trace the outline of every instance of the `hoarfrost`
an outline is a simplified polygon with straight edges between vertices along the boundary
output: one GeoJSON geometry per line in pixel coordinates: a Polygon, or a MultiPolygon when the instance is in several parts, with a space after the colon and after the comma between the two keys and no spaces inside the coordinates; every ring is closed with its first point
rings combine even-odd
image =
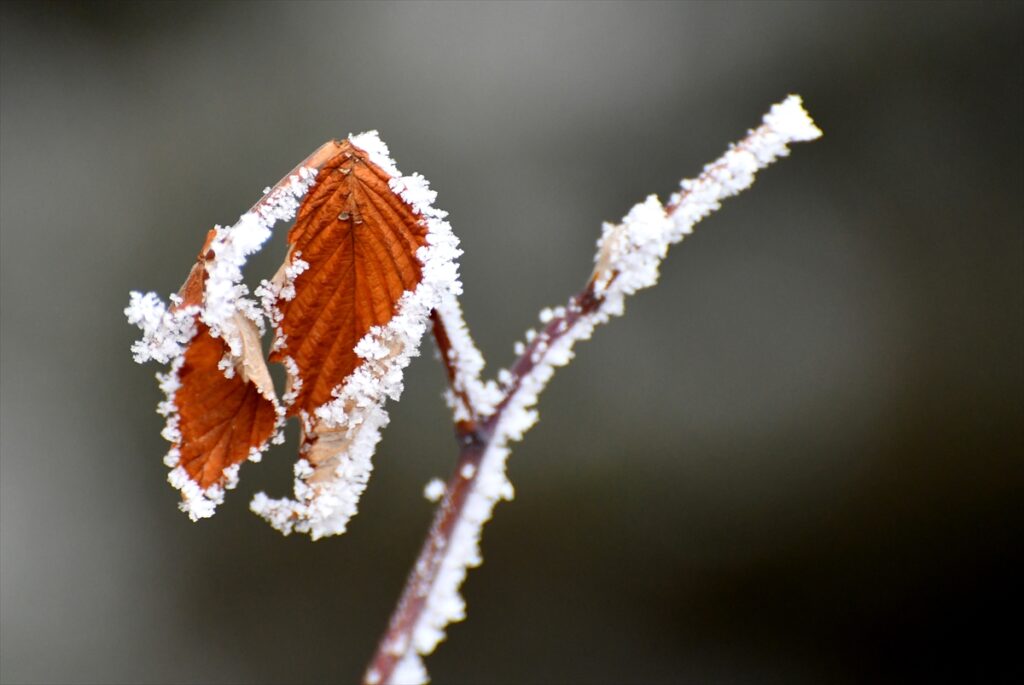
{"type": "Polygon", "coordinates": [[[450,344],[450,348],[447,357],[454,374],[451,384],[453,391],[445,394],[456,421],[485,417],[491,415],[503,394],[495,381],[482,381],[481,377],[485,364],[484,359],[471,337],[454,290],[450,295],[442,300],[435,309],[436,313],[443,325],[450,344]],[[468,405],[462,400],[464,396],[468,401],[468,405]]]}
{"type": "Polygon", "coordinates": [[[446,485],[440,478],[432,478],[424,488],[423,494],[428,501],[437,502],[443,497],[446,492],[446,485]]]}
{"type": "Polygon", "coordinates": [[[140,364],[152,360],[165,365],[184,353],[184,349],[195,334],[195,318],[199,311],[199,307],[187,307],[176,309],[169,309],[156,293],[150,292],[143,294],[132,290],[129,306],[124,310],[129,323],[138,326],[143,332],[142,338],[132,344],[133,359],[140,364]]]}
{"type": "Polygon", "coordinates": [[[276,222],[294,218],[301,198],[316,179],[316,173],[302,166],[299,172],[291,175],[287,181],[268,193],[253,209],[246,213],[231,227],[215,227],[216,234],[210,246],[214,258],[206,263],[207,275],[204,287],[204,301],[201,316],[215,337],[223,337],[234,355],[240,356],[241,337],[234,324],[234,315],[241,311],[262,326],[262,320],[255,303],[247,299],[248,289],[242,282],[242,268],[250,255],[259,250],[271,234],[271,229],[276,222]]]}
{"type": "MultiPolygon", "coordinates": [[[[303,532],[315,539],[344,532],[372,473],[372,454],[389,419],[384,406],[386,399],[398,400],[402,392],[402,371],[417,354],[432,310],[447,307],[461,290],[456,261],[461,252],[444,212],[431,206],[436,194],[421,175],[400,176],[386,146],[373,131],[349,137],[352,143],[366,152],[372,162],[393,176],[388,185],[418,214],[427,230],[427,242],[415,254],[421,265],[422,279],[413,291],[406,291],[397,302],[396,313],[386,325],[372,328],[356,345],[355,352],[363,361],[344,383],[332,391],[333,399],[316,409],[312,415],[302,412],[303,431],[313,437],[305,455],[308,468],[296,473],[293,499],[271,499],[261,492],[253,498],[250,508],[283,533],[303,532]]],[[[289,394],[294,398],[295,386],[289,394]]]]}
{"type": "MultiPolygon", "coordinates": [[[[224,470],[225,486],[214,485],[203,491],[181,466],[179,446],[181,441],[176,393],[180,385],[179,374],[187,347],[197,333],[197,319],[207,324],[213,337],[222,337],[229,348],[217,366],[231,379],[244,354],[245,339],[248,333],[240,323],[244,319],[263,331],[262,314],[254,302],[245,297],[248,292],[242,281],[241,270],[248,257],[259,249],[270,235],[270,230],[277,221],[292,219],[298,207],[298,202],[315,180],[316,172],[305,167],[300,168],[272,190],[266,188],[264,197],[231,227],[217,227],[207,252],[213,256],[204,261],[205,277],[202,306],[181,306],[183,299],[178,293],[170,296],[170,308],[154,293],[131,292],[129,306],[124,310],[128,321],[142,329],[142,338],[132,345],[133,358],[140,364],[150,360],[172,365],[168,373],[158,373],[157,377],[165,398],[158,406],[158,412],[167,418],[161,435],[172,444],[163,462],[171,469],[167,480],[183,494],[180,508],[194,520],[211,516],[224,497],[224,490],[233,488],[237,481],[238,463],[224,470]]],[[[283,419],[280,410],[274,440],[278,440],[283,419]]],[[[253,449],[248,460],[258,461],[259,449],[253,449]]]]}
{"type": "Polygon", "coordinates": [[[421,659],[417,656],[415,652],[409,651],[405,655],[397,664],[389,680],[389,685],[414,685],[429,682],[429,676],[421,659]]]}

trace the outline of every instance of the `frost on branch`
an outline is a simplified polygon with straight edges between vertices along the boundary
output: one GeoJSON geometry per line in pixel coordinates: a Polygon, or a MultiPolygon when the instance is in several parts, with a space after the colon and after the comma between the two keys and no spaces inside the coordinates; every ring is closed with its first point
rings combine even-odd
{"type": "Polygon", "coordinates": [[[281,271],[263,290],[265,306],[276,326],[273,360],[283,362],[288,370],[287,413],[300,418],[302,429],[301,457],[295,467],[295,499],[273,500],[260,492],[250,507],[284,533],[305,532],[316,538],[344,532],[372,471],[371,457],[389,418],[384,408],[386,399],[398,399],[402,391],[402,372],[418,349],[432,310],[451,300],[460,290],[455,260],[461,252],[442,211],[432,207],[435,195],[421,175],[401,176],[375,131],[351,137],[322,168],[289,236],[289,257],[281,271]]]}
{"type": "Polygon", "coordinates": [[[760,127],[748,133],[746,138],[730,147],[722,157],[706,166],[699,177],[682,181],[680,192],[673,194],[666,209],[654,194],[632,208],[620,224],[605,224],[598,248],[593,278],[595,293],[606,299],[605,311],[615,314],[621,313],[622,297],[655,284],[658,277],[658,268],[669,247],[691,233],[695,224],[720,207],[721,201],[744,190],[753,183],[755,172],[787,154],[789,143],[813,140],[822,135],[802,107],[800,98],[794,95],[773,106],[760,127]]]}
{"type": "Polygon", "coordinates": [[[510,443],[519,440],[538,418],[535,408],[538,397],[558,367],[571,361],[575,343],[589,338],[595,327],[624,312],[624,297],[656,283],[659,267],[669,247],[691,232],[695,223],[720,207],[720,201],[752,185],[755,172],[788,153],[789,143],[812,140],[822,135],[793,95],[765,115],[762,125],[704,169],[696,179],[684,180],[665,208],[654,195],[634,207],[619,224],[605,224],[595,259],[595,270],[586,288],[562,307],[541,312],[541,332],[529,331],[525,342],[517,345],[518,360],[510,370],[499,372],[501,395],[483,404],[490,409],[481,429],[486,443],[479,449],[463,450],[459,468],[449,482],[436,520],[379,650],[364,678],[364,683],[423,683],[429,679],[420,655],[430,654],[444,637],[447,625],[465,618],[465,603],[458,591],[469,568],[481,564],[480,537],[497,501],[514,495],[505,468],[510,443]]]}
{"type": "Polygon", "coordinates": [[[485,364],[483,357],[470,336],[458,299],[454,296],[445,299],[436,307],[434,313],[434,335],[438,350],[447,371],[449,383],[446,399],[457,425],[469,430],[478,421],[492,414],[502,395],[497,383],[493,381],[483,381],[481,377],[485,364]]]}

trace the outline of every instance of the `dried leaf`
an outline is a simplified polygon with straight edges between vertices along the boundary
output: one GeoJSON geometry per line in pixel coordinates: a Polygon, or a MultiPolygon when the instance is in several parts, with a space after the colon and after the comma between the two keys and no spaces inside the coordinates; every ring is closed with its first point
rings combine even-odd
{"type": "Polygon", "coordinates": [[[401,176],[375,131],[324,144],[271,190],[231,227],[211,230],[185,283],[168,308],[154,293],[133,293],[125,315],[144,332],[132,349],[137,361],[171,362],[172,371],[159,377],[167,398],[159,410],[169,418],[163,435],[173,444],[165,463],[172,467],[169,480],[183,492],[183,507],[194,519],[208,516],[235,482],[239,463],[257,458],[267,442],[278,437],[285,411],[275,397],[256,325],[261,316],[241,278],[245,260],[265,242],[274,223],[300,213],[288,239],[289,255],[273,280],[256,290],[276,328],[272,360],[283,362],[288,370],[287,413],[301,418],[302,438],[293,500],[271,500],[260,492],[250,507],[286,533],[296,529],[317,537],[343,532],[372,471],[371,457],[388,418],[384,403],[401,395],[403,370],[417,353],[432,311],[460,292],[456,260],[461,252],[443,213],[432,206],[435,195],[422,175],[401,176]]]}
{"type": "MultiPolygon", "coordinates": [[[[181,437],[177,447],[180,454],[179,464],[202,491],[214,486],[226,487],[231,479],[224,472],[260,451],[275,432],[277,416],[269,375],[260,357],[253,357],[251,348],[241,359],[233,360],[225,340],[213,337],[205,324],[198,324],[196,335],[185,354],[184,362],[178,373],[180,386],[174,397],[179,419],[178,428],[181,437]],[[230,379],[220,365],[226,354],[231,362],[230,379]]],[[[258,344],[258,335],[253,324],[246,320],[247,325],[258,344]]]]}
{"type": "Polygon", "coordinates": [[[278,329],[272,359],[285,363],[289,377],[285,400],[290,415],[299,415],[302,426],[301,457],[295,466],[295,499],[272,499],[258,492],[250,507],[284,533],[308,532],[314,539],[344,532],[371,474],[373,452],[389,419],[384,406],[387,399],[397,400],[402,391],[402,375],[428,327],[430,312],[460,290],[455,260],[461,252],[442,211],[431,206],[436,195],[421,175],[401,176],[375,131],[339,143],[339,152],[324,165],[303,204],[289,238],[289,257],[266,292],[265,302],[278,329]]]}
{"type": "Polygon", "coordinates": [[[277,300],[280,317],[278,333],[280,343],[271,358],[273,362],[290,359],[290,388],[297,390],[288,411],[289,415],[310,414],[332,399],[332,394],[362,362],[354,348],[374,326],[385,326],[395,314],[399,300],[404,292],[413,290],[423,277],[416,251],[426,243],[427,228],[406,202],[388,186],[393,177],[370,159],[366,152],[345,140],[338,154],[324,165],[302,205],[289,237],[290,250],[286,267],[304,263],[309,266],[294,278],[294,297],[277,300]]]}
{"type": "Polygon", "coordinates": [[[204,289],[207,278],[207,263],[215,257],[210,248],[218,233],[214,228],[209,230],[204,243],[191,269],[188,277],[178,292],[181,301],[176,308],[191,306],[202,306],[204,289]]]}
{"type": "MultiPolygon", "coordinates": [[[[166,380],[169,397],[167,436],[173,441],[168,465],[174,468],[169,479],[182,491],[182,508],[195,519],[212,515],[214,507],[222,501],[224,490],[235,486],[238,465],[248,459],[256,460],[277,431],[281,413],[262,352],[259,332],[254,322],[238,311],[232,318],[232,331],[237,337],[237,349],[233,351],[224,337],[215,337],[208,326],[200,320],[195,321],[195,334],[186,347],[183,357],[166,380]]],[[[211,230],[185,283],[179,291],[180,302],[174,308],[203,307],[208,263],[217,258],[211,247],[217,231],[211,230]]]]}

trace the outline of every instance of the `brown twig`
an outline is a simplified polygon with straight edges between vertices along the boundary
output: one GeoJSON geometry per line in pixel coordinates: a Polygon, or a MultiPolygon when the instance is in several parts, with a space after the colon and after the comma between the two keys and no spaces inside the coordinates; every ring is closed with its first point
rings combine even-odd
{"type": "MultiPolygon", "coordinates": [[[[519,388],[523,378],[534,369],[542,356],[537,351],[549,346],[571,329],[578,319],[593,312],[600,304],[592,280],[581,293],[571,298],[562,315],[553,317],[536,337],[527,344],[523,352],[510,369],[511,379],[504,389],[503,397],[492,414],[483,418],[474,413],[473,420],[455,428],[459,446],[459,454],[454,472],[448,481],[445,495],[437,510],[429,533],[406,583],[401,597],[364,677],[366,685],[388,683],[398,663],[411,646],[412,634],[424,611],[431,590],[439,575],[444,557],[469,496],[477,486],[481,472],[480,463],[494,436],[494,430],[519,388]]],[[[450,341],[440,316],[433,315],[433,332],[453,391],[466,406],[473,409],[464,391],[454,384],[456,372],[450,361],[450,341]]]]}
{"type": "MultiPolygon", "coordinates": [[[[623,297],[657,282],[657,268],[670,245],[680,241],[705,216],[718,208],[720,201],[743,190],[753,182],[755,172],[788,153],[788,144],[815,139],[821,135],[794,95],[767,113],[761,125],[709,166],[696,179],[684,182],[665,208],[653,197],[635,207],[620,225],[608,225],[600,241],[594,273],[582,292],[570,299],[566,308],[546,313],[546,325],[540,333],[528,335],[527,344],[510,371],[498,400],[486,413],[473,406],[465,378],[461,377],[442,315],[434,314],[434,333],[445,364],[456,405],[470,420],[456,430],[460,443],[458,461],[427,538],[376,653],[364,676],[365,685],[391,683],[397,669],[407,678],[426,679],[417,655],[429,652],[443,634],[436,633],[463,612],[445,607],[442,626],[430,626],[429,600],[441,581],[444,564],[465,516],[480,525],[490,514],[489,507],[482,518],[466,509],[472,495],[488,496],[481,464],[491,448],[503,449],[510,438],[517,439],[525,428],[511,427],[502,421],[517,424],[515,413],[531,406],[549,378],[551,368],[566,363],[574,343],[589,336],[593,326],[621,313],[623,297]],[[423,627],[422,645],[415,644],[423,627]],[[416,660],[402,668],[404,659],[416,660]]],[[[480,561],[474,557],[461,563],[463,569],[480,561]]],[[[496,499],[491,492],[490,507],[496,499]]]]}
{"type": "Polygon", "coordinates": [[[456,404],[465,408],[468,414],[467,418],[457,420],[455,424],[456,434],[460,442],[475,432],[480,418],[478,411],[470,399],[467,388],[459,380],[458,370],[454,361],[451,340],[442,318],[436,310],[431,312],[432,330],[439,354],[445,369],[450,391],[454,394],[456,404]]]}

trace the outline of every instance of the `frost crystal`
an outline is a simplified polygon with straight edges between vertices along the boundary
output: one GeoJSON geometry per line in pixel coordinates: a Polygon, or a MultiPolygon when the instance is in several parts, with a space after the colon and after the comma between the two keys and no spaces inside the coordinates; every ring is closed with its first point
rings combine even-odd
{"type": "Polygon", "coordinates": [[[262,323],[262,317],[255,304],[246,298],[249,289],[242,283],[242,268],[250,255],[258,251],[271,234],[271,229],[276,222],[294,218],[301,198],[316,179],[316,173],[303,166],[283,184],[269,193],[251,210],[241,216],[236,224],[228,228],[216,227],[216,235],[209,248],[215,257],[207,263],[207,278],[205,283],[202,319],[210,328],[214,337],[223,337],[236,357],[241,355],[241,340],[234,323],[235,314],[242,311],[258,323],[262,323]]]}
{"type": "Polygon", "coordinates": [[[446,485],[440,478],[434,478],[428,482],[423,491],[424,496],[428,501],[437,502],[443,497],[446,491],[446,485]]]}
{"type": "Polygon", "coordinates": [[[485,364],[483,357],[469,334],[458,299],[455,293],[444,299],[436,308],[436,314],[442,322],[449,341],[448,361],[455,373],[451,383],[453,392],[446,393],[446,398],[456,421],[470,420],[475,413],[477,418],[489,416],[502,397],[502,392],[495,381],[482,381],[481,377],[485,364]],[[463,401],[462,396],[468,400],[468,405],[463,401]]]}
{"type": "Polygon", "coordinates": [[[621,314],[623,296],[656,284],[658,268],[669,247],[691,233],[695,224],[720,207],[720,202],[752,185],[756,171],[789,154],[789,143],[813,140],[822,134],[802,107],[800,97],[791,95],[783,102],[773,106],[760,127],[750,132],[745,139],[734,145],[720,158],[705,167],[699,178],[681,181],[681,191],[672,195],[666,209],[653,194],[632,209],[620,224],[605,224],[595,262],[595,291],[607,300],[606,313],[621,314]]]}
{"type": "Polygon", "coordinates": [[[134,360],[140,364],[152,360],[165,364],[184,354],[184,348],[195,334],[195,317],[199,310],[196,306],[177,309],[168,309],[167,305],[153,292],[143,294],[133,291],[130,295],[130,304],[125,310],[129,323],[138,326],[143,332],[143,338],[133,343],[132,350],[134,360]]]}

